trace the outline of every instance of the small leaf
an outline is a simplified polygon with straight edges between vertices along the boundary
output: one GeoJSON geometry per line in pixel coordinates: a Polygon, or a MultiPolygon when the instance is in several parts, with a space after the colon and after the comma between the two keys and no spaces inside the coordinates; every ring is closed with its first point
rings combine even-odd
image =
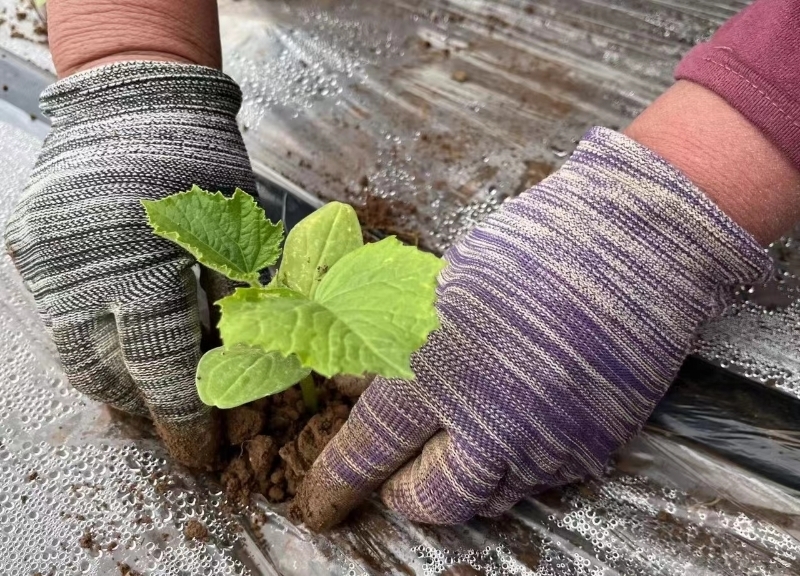
{"type": "Polygon", "coordinates": [[[311,372],[301,366],[296,356],[284,356],[277,352],[267,352],[262,349],[244,346],[234,346],[228,349],[222,348],[212,349],[201,358],[197,371],[196,382],[199,396],[203,403],[225,409],[232,408],[285,390],[298,382],[311,372]]]}
{"type": "Polygon", "coordinates": [[[276,285],[299,292],[310,298],[313,297],[318,285],[333,265],[346,254],[363,246],[363,237],[355,210],[349,205],[332,201],[305,218],[289,232],[284,247],[284,256],[276,280],[276,285]]]}
{"type": "Polygon", "coordinates": [[[257,285],[260,270],[275,264],[280,254],[280,246],[283,236],[283,223],[274,224],[266,219],[264,212],[250,195],[237,189],[231,198],[226,198],[219,192],[213,194],[194,186],[191,190],[170,196],[158,201],[142,200],[149,222],[156,234],[178,244],[195,256],[200,263],[221,273],[231,279],[257,285]]]}
{"type": "Polygon", "coordinates": [[[413,378],[409,356],[426,342],[428,334],[440,325],[434,304],[437,275],[445,265],[444,260],[402,244],[392,236],[379,242],[364,246],[342,257],[321,281],[312,299],[293,290],[243,288],[219,302],[223,314],[218,327],[226,345],[242,344],[280,351],[283,355],[296,354],[303,365],[323,375],[376,373],[386,377],[413,378]]]}

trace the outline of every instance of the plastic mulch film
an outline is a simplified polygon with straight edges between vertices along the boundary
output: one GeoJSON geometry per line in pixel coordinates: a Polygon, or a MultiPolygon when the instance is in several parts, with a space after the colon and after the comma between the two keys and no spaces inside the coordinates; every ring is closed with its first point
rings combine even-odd
{"type": "MultiPolygon", "coordinates": [[[[280,508],[258,500],[246,514],[230,515],[217,485],[171,464],[147,425],[114,417],[105,408],[80,396],[66,384],[52,347],[8,258],[0,258],[0,575],[67,574],[225,575],[229,574],[616,575],[800,575],[800,396],[798,392],[798,241],[789,239],[774,249],[781,276],[768,286],[742,290],[741,301],[724,319],[709,327],[700,353],[747,375],[746,379],[698,360],[690,361],[644,431],[611,465],[603,479],[529,498],[502,517],[445,529],[411,524],[386,511],[377,501],[368,502],[344,525],[325,536],[315,536],[285,520],[280,508]],[[195,519],[209,531],[206,542],[188,539],[183,530],[195,519]]],[[[269,213],[293,223],[314,205],[316,196],[378,206],[407,238],[441,250],[486,212],[557,167],[589,124],[621,126],[668,84],[670,70],[682,53],[743,5],[738,2],[599,2],[423,1],[329,2],[246,0],[221,3],[227,70],[242,83],[246,101],[241,120],[269,213]]],[[[0,118],[0,221],[6,221],[40,145],[17,113],[2,108],[0,118]]]]}

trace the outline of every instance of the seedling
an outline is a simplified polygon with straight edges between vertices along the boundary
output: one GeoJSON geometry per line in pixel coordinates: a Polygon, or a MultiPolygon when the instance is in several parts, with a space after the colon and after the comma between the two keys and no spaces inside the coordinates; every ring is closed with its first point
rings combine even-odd
{"type": "Polygon", "coordinates": [[[282,223],[272,224],[251,196],[237,189],[230,199],[218,192],[213,194],[196,187],[157,201],[142,201],[154,233],[180,245],[207,267],[249,286],[237,288],[233,294],[220,300],[221,318],[218,325],[224,346],[208,351],[199,362],[196,379],[199,396],[204,403],[222,408],[231,408],[280,392],[300,382],[304,400],[311,411],[316,409],[316,393],[311,376],[312,370],[328,378],[338,374],[361,375],[371,373],[393,378],[414,378],[409,358],[440,325],[434,305],[436,277],[445,265],[442,260],[390,237],[365,245],[355,211],[348,205],[333,201],[301,221],[286,237],[281,264],[269,285],[260,284],[260,271],[278,264],[284,234],[282,223]]]}

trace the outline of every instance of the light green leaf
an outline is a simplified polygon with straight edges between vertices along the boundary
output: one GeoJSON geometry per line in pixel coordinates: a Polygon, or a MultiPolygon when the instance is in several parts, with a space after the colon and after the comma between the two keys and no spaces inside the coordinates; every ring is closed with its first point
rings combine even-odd
{"type": "Polygon", "coordinates": [[[363,246],[363,237],[355,210],[349,205],[337,202],[331,202],[305,218],[289,232],[284,247],[284,256],[275,282],[277,286],[288,288],[312,298],[320,282],[335,263],[346,254],[363,246]]]}
{"type": "Polygon", "coordinates": [[[288,289],[238,289],[233,295],[221,300],[222,318],[218,327],[226,345],[242,344],[280,351],[283,355],[296,354],[303,365],[323,375],[376,373],[386,377],[413,378],[409,356],[426,342],[428,334],[440,326],[434,305],[437,275],[445,265],[443,260],[401,243],[391,236],[377,243],[366,245],[343,256],[324,276],[312,298],[288,289]]]}
{"type": "Polygon", "coordinates": [[[221,273],[231,279],[258,285],[259,271],[276,263],[280,253],[280,246],[283,236],[283,223],[274,224],[266,219],[264,212],[250,195],[237,189],[231,198],[226,198],[219,192],[212,194],[195,186],[190,190],[156,201],[142,200],[150,224],[156,234],[177,243],[196,257],[200,263],[221,273]]]}
{"type": "Polygon", "coordinates": [[[241,346],[212,349],[202,357],[197,369],[196,382],[198,393],[203,403],[225,409],[236,407],[251,401],[284,391],[308,375],[310,370],[303,368],[296,356],[284,356],[277,352],[267,352],[260,348],[241,346]]]}

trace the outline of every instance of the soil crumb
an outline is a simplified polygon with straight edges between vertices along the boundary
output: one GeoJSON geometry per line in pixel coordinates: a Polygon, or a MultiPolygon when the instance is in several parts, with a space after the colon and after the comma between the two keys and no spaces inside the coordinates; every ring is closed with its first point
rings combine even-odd
{"type": "Polygon", "coordinates": [[[204,542],[208,541],[209,535],[208,530],[205,525],[198,520],[193,519],[189,521],[184,529],[184,536],[190,540],[196,540],[204,542]]]}
{"type": "Polygon", "coordinates": [[[293,496],[308,470],[327,444],[340,429],[349,415],[350,407],[344,403],[330,404],[321,412],[313,416],[295,439],[287,443],[278,451],[283,462],[287,493],[293,496]]]}
{"type": "Polygon", "coordinates": [[[220,479],[230,505],[237,507],[246,507],[252,494],[261,494],[273,503],[287,502],[295,495],[306,473],[327,444],[344,424],[355,401],[371,382],[372,378],[348,378],[329,380],[317,379],[319,411],[312,415],[306,409],[299,390],[294,387],[282,393],[244,406],[238,415],[225,416],[228,438],[234,437],[242,441],[238,444],[232,442],[223,458],[226,462],[220,479]],[[245,422],[260,422],[259,426],[244,427],[245,422]],[[232,435],[232,428],[236,429],[236,434],[232,435]]]}
{"type": "Polygon", "coordinates": [[[263,412],[248,405],[247,405],[223,411],[227,437],[230,444],[235,445],[241,444],[254,437],[259,434],[263,427],[265,418],[263,412]]]}
{"type": "MultiPolygon", "coordinates": [[[[409,230],[411,226],[410,220],[417,214],[417,206],[400,200],[383,198],[368,192],[362,205],[354,206],[362,226],[366,230],[397,236],[400,240],[413,245],[419,245],[419,236],[409,230]]],[[[374,240],[374,237],[365,237],[367,241],[374,240]]]]}
{"type": "Polygon", "coordinates": [[[137,571],[132,568],[126,563],[117,563],[118,570],[121,576],[143,576],[141,572],[137,571]]]}
{"type": "Polygon", "coordinates": [[[338,392],[349,399],[358,399],[361,395],[371,383],[375,376],[362,377],[347,375],[338,375],[333,378],[333,382],[338,392]]]}
{"type": "Polygon", "coordinates": [[[549,162],[534,160],[529,160],[525,162],[526,169],[515,189],[512,195],[517,195],[528,190],[548,176],[555,170],[555,166],[549,162]]]}
{"type": "Polygon", "coordinates": [[[462,83],[466,82],[470,79],[466,71],[460,70],[455,70],[452,75],[452,79],[457,82],[462,83]]]}
{"type": "Polygon", "coordinates": [[[95,542],[94,537],[91,531],[87,529],[79,539],[79,543],[80,547],[84,549],[95,550],[99,548],[98,544],[95,542]]]}

